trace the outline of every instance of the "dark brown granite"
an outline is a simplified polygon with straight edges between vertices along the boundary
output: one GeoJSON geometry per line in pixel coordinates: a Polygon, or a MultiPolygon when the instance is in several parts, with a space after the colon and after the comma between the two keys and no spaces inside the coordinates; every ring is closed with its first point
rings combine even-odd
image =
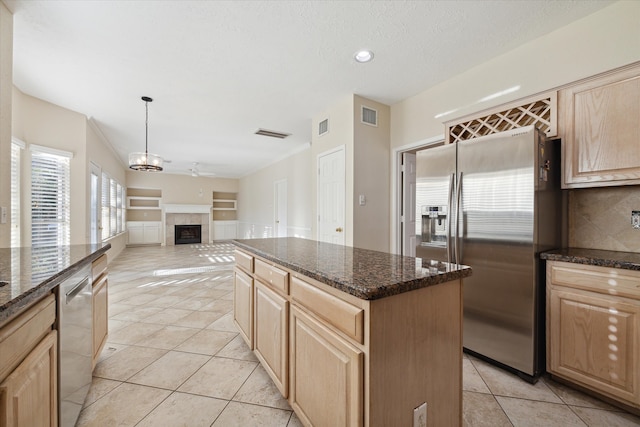
{"type": "Polygon", "coordinates": [[[582,264],[605,267],[617,268],[640,271],[640,253],[611,251],[607,250],[602,250],[578,248],[565,248],[563,249],[557,249],[541,253],[539,258],[548,260],[568,262],[582,264]]]}
{"type": "Polygon", "coordinates": [[[0,308],[0,323],[14,316],[49,292],[63,281],[107,251],[112,246],[108,244],[97,244],[95,245],[75,245],[55,247],[35,248],[8,248],[0,249],[0,285],[0,308]]]}
{"type": "Polygon", "coordinates": [[[371,300],[382,298],[425,287],[469,276],[471,275],[471,268],[467,266],[403,256],[298,238],[269,238],[261,239],[233,240],[233,243],[239,248],[283,266],[362,299],[371,300]]]}

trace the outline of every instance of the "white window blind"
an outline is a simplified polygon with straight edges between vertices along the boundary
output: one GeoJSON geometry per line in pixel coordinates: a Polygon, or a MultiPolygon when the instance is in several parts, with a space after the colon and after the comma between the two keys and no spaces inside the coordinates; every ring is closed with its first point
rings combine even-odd
{"type": "Polygon", "coordinates": [[[70,244],[70,162],[71,154],[32,145],[30,148],[32,152],[31,159],[31,189],[32,247],[57,246],[70,244]]]}
{"type": "Polygon", "coordinates": [[[21,190],[20,171],[21,153],[25,146],[23,142],[13,139],[11,147],[11,230],[10,243],[11,247],[21,247],[21,232],[20,207],[21,199],[20,194],[21,190]]]}
{"type": "Polygon", "coordinates": [[[124,225],[123,214],[123,187],[117,182],[116,208],[117,226],[117,233],[123,232],[124,225]]]}
{"type": "Polygon", "coordinates": [[[111,178],[110,183],[110,236],[114,236],[117,232],[117,184],[115,180],[111,178]]]}
{"type": "Polygon", "coordinates": [[[101,234],[102,240],[107,240],[110,236],[110,219],[109,210],[110,205],[109,192],[110,185],[109,184],[110,181],[108,176],[106,173],[102,173],[101,186],[101,222],[102,230],[101,234]]]}

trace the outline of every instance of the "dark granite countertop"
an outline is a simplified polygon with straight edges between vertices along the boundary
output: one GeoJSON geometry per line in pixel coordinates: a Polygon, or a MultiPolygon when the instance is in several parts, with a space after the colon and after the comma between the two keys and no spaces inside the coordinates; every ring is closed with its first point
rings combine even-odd
{"type": "Polygon", "coordinates": [[[232,241],[236,246],[249,252],[362,299],[373,300],[469,276],[471,275],[471,268],[467,266],[403,256],[298,238],[283,238],[251,239],[232,241]]]}
{"type": "Polygon", "coordinates": [[[89,244],[37,248],[6,248],[0,249],[0,282],[9,283],[0,287],[0,323],[14,316],[49,292],[65,279],[73,274],[88,263],[96,259],[110,248],[111,244],[89,244]]]}
{"type": "Polygon", "coordinates": [[[640,253],[624,252],[578,248],[564,248],[547,251],[540,254],[540,258],[548,260],[559,261],[605,267],[619,268],[640,271],[640,253]]]}

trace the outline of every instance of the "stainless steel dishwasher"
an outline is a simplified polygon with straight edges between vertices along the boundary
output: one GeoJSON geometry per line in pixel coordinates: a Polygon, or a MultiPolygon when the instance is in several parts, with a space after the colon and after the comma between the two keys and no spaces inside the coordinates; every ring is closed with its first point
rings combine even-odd
{"type": "Polygon", "coordinates": [[[92,289],[90,264],[60,284],[58,291],[58,322],[59,344],[58,378],[59,388],[59,426],[64,427],[75,425],[92,381],[92,289]]]}

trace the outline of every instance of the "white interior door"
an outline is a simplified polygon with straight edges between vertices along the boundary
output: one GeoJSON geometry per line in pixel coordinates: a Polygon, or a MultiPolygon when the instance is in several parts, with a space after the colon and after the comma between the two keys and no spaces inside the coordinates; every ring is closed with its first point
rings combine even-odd
{"type": "Polygon", "coordinates": [[[94,244],[101,241],[101,236],[100,215],[101,209],[100,205],[101,199],[101,187],[100,183],[101,171],[100,167],[90,162],[90,239],[90,243],[94,244]]]}
{"type": "Polygon", "coordinates": [[[318,240],[326,242],[345,245],[345,151],[343,146],[335,150],[318,155],[318,182],[317,186],[318,202],[318,240]]]}
{"type": "Polygon", "coordinates": [[[288,203],[287,202],[287,180],[281,180],[274,182],[274,225],[275,237],[287,237],[288,233],[287,216],[288,203]]]}
{"type": "Polygon", "coordinates": [[[415,257],[416,253],[416,155],[409,153],[403,153],[402,180],[402,236],[402,255],[415,257]]]}

